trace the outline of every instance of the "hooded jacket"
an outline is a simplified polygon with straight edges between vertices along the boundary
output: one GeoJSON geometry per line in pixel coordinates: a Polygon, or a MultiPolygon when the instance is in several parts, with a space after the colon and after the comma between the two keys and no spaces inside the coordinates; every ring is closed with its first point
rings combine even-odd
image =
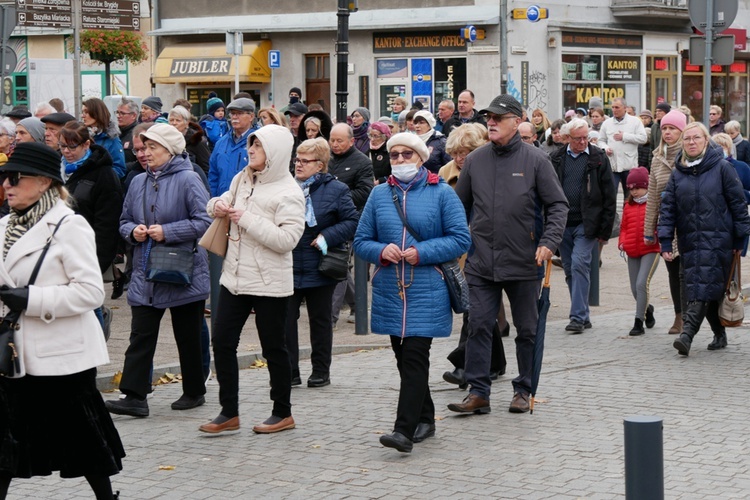
{"type": "Polygon", "coordinates": [[[175,156],[164,166],[157,171],[158,175],[149,170],[133,179],[128,190],[120,220],[120,235],[134,245],[133,254],[133,270],[127,296],[129,306],[149,306],[161,309],[178,306],[206,299],[209,293],[208,261],[206,250],[196,244],[211,223],[205,210],[208,194],[199,177],[195,172],[186,152],[175,156]],[[132,236],[134,228],[140,224],[149,225],[162,224],[165,239],[163,243],[152,242],[152,246],[164,244],[179,248],[194,250],[192,284],[186,287],[146,281],[144,268],[149,239],[144,242],[137,242],[132,236]]]}
{"type": "Polygon", "coordinates": [[[433,133],[425,143],[430,153],[428,160],[424,162],[424,166],[431,172],[437,174],[441,168],[452,160],[451,156],[446,153],[446,136],[440,132],[433,130],[433,133]]]}
{"type": "Polygon", "coordinates": [[[677,156],[675,169],[663,193],[658,224],[658,234],[662,252],[671,252],[673,236],[676,230],[685,280],[687,301],[711,301],[720,300],[724,292],[731,266],[733,249],[742,250],[745,236],[750,234],[750,219],[740,181],[734,168],[724,159],[720,146],[712,147],[709,143],[702,161],[696,165],[688,167],[682,164],[682,152],[677,156]]]}
{"type": "Polygon", "coordinates": [[[470,226],[472,237],[472,247],[469,251],[465,272],[495,282],[513,280],[535,280],[539,278],[535,257],[537,246],[544,246],[554,253],[561,242],[568,215],[568,203],[558,178],[547,155],[534,146],[524,143],[517,132],[504,147],[490,142],[473,151],[466,159],[455,189],[470,217],[470,226]],[[541,235],[537,228],[540,211],[546,215],[541,235]]]}
{"type": "Polygon", "coordinates": [[[112,167],[112,159],[108,153],[103,147],[96,145],[91,145],[91,156],[68,177],[65,185],[72,197],[74,211],[83,216],[95,232],[96,251],[99,268],[102,273],[112,264],[117,250],[119,221],[122,210],[123,196],[121,185],[112,167]]]}
{"type": "Polygon", "coordinates": [[[250,295],[274,297],[286,297],[293,294],[292,252],[303,233],[305,225],[305,200],[302,191],[295,180],[289,174],[288,166],[290,161],[293,139],[287,128],[276,125],[267,125],[252,133],[262,144],[266,157],[266,166],[262,171],[256,171],[247,166],[232,179],[229,191],[208,201],[207,209],[210,216],[214,218],[214,206],[220,199],[227,205],[244,211],[238,224],[230,223],[229,240],[220,280],[221,285],[234,295],[250,295]]]}
{"type": "Polygon", "coordinates": [[[107,130],[100,132],[93,136],[94,143],[106,149],[109,153],[112,159],[112,166],[119,179],[125,178],[126,172],[124,151],[120,137],[120,131],[115,121],[110,121],[107,130]]]}

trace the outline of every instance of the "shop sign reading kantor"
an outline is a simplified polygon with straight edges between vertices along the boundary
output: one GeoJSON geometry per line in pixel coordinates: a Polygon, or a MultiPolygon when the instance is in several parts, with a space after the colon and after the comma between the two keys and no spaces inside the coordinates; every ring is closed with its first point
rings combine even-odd
{"type": "Polygon", "coordinates": [[[417,52],[425,52],[466,51],[466,41],[461,36],[458,30],[442,30],[438,31],[422,31],[406,33],[402,32],[380,32],[373,33],[373,53],[389,53],[398,52],[402,53],[417,52]]]}

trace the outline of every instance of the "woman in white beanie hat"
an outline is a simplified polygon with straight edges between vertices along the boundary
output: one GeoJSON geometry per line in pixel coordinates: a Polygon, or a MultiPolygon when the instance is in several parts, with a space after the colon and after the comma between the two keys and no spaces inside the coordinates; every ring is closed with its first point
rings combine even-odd
{"type": "Polygon", "coordinates": [[[452,160],[451,156],[446,153],[446,137],[440,132],[433,129],[437,121],[429,111],[421,110],[415,113],[413,121],[417,136],[422,139],[430,152],[430,157],[424,163],[424,167],[431,172],[436,173],[445,165],[452,160]]]}
{"type": "Polygon", "coordinates": [[[428,148],[417,135],[406,133],[393,135],[387,144],[393,173],[388,181],[374,188],[362,213],[354,241],[354,249],[357,255],[376,266],[372,276],[373,291],[371,325],[374,333],[389,335],[401,379],[399,399],[393,433],[380,436],[380,444],[403,452],[411,452],[413,444],[435,435],[435,411],[429,388],[429,351],[433,338],[450,336],[453,318],[447,289],[442,274],[435,266],[458,257],[469,249],[470,239],[464,209],[453,189],[435,174],[428,171],[422,164],[431,157],[428,148]],[[401,216],[412,229],[406,230],[401,216]]]}

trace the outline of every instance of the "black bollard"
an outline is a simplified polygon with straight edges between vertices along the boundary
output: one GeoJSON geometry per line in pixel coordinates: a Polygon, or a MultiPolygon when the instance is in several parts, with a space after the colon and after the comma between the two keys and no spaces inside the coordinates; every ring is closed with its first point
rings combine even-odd
{"type": "Polygon", "coordinates": [[[663,422],[661,418],[648,416],[625,417],[624,422],[625,483],[625,494],[627,500],[664,500],[663,443],[663,422]]]}

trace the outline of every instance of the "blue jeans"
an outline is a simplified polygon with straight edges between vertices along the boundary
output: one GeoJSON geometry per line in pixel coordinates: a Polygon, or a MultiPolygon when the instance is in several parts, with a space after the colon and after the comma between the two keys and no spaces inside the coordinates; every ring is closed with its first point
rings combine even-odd
{"type": "Polygon", "coordinates": [[[102,307],[97,307],[94,311],[95,314],[101,325],[103,329],[104,327],[104,322],[103,311],[102,307]]]}
{"type": "Polygon", "coordinates": [[[562,242],[559,248],[567,283],[571,298],[570,319],[583,323],[590,320],[589,302],[590,272],[593,249],[597,247],[599,241],[595,238],[585,238],[583,224],[572,227],[566,227],[563,236],[562,242]]]}

